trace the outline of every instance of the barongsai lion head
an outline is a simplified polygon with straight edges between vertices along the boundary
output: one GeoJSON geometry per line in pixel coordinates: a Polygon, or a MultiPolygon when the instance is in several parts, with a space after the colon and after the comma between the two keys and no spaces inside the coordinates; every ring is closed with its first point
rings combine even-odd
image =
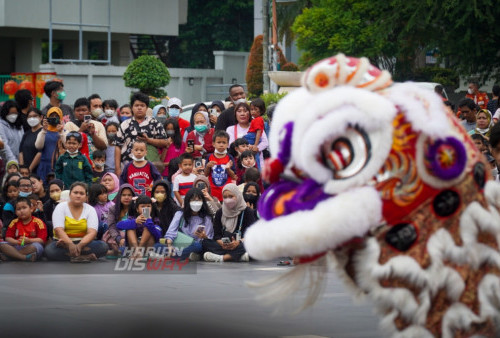
{"type": "MultiPolygon", "coordinates": [[[[500,305],[500,217],[497,209],[500,204],[500,188],[490,178],[490,169],[468,135],[455,117],[448,113],[441,99],[433,92],[410,83],[393,84],[389,73],[372,66],[367,59],[347,57],[341,54],[316,63],[304,75],[301,88],[284,97],[275,110],[270,137],[271,158],[266,163],[263,174],[271,184],[259,201],[260,220],[247,231],[244,242],[250,256],[263,261],[283,256],[298,257],[300,270],[326,259],[345,280],[359,292],[372,298],[383,318],[382,325],[389,333],[404,336],[467,336],[477,334],[492,335],[497,328],[500,305]]],[[[275,294],[279,289],[279,283],[290,283],[293,274],[276,280],[275,294]]],[[[312,298],[319,293],[314,289],[312,298]]]]}

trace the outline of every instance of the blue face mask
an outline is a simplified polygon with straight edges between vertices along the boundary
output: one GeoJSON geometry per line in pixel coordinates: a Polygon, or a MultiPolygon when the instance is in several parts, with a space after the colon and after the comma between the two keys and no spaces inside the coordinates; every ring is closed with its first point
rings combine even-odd
{"type": "Polygon", "coordinates": [[[174,117],[178,117],[180,114],[180,109],[176,108],[169,108],[169,111],[168,109],[169,116],[174,117]]]}
{"type": "Polygon", "coordinates": [[[19,194],[20,197],[26,197],[30,195],[32,193],[27,192],[24,192],[20,191],[19,194]]]}
{"type": "Polygon", "coordinates": [[[120,119],[121,123],[122,122],[126,120],[132,118],[129,116],[121,116],[120,119]]]}

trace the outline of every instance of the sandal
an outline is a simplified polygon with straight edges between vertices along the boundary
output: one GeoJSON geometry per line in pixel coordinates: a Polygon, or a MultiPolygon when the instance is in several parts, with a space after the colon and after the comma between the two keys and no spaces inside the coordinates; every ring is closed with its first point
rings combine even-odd
{"type": "Polygon", "coordinates": [[[31,253],[26,255],[25,261],[31,262],[35,262],[37,258],[36,255],[36,253],[31,253]]]}

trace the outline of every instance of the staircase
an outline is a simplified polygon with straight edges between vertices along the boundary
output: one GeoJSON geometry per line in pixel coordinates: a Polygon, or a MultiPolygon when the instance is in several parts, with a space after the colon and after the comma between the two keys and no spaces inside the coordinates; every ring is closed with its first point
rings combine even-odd
{"type": "Polygon", "coordinates": [[[129,38],[130,50],[134,59],[135,59],[142,55],[152,55],[156,56],[166,64],[167,64],[168,50],[167,46],[168,42],[168,37],[164,36],[146,35],[130,35],[129,38]]]}

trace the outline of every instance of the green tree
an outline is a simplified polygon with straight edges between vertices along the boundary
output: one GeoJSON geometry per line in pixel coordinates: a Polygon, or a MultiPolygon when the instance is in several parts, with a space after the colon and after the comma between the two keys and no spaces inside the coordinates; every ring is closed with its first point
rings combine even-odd
{"type": "Polygon", "coordinates": [[[128,66],[123,76],[126,87],[136,88],[146,94],[156,97],[162,97],[166,96],[166,92],[161,88],[166,86],[170,81],[170,73],[164,63],[154,56],[147,55],[143,55],[131,62],[128,66]]]}
{"type": "Polygon", "coordinates": [[[188,5],[188,23],[179,27],[179,36],[170,38],[168,44],[168,60],[167,64],[171,67],[204,68],[213,68],[214,64],[213,50],[236,51],[249,51],[253,40],[253,1],[241,0],[189,0],[188,5]]]}
{"type": "Polygon", "coordinates": [[[312,2],[314,7],[304,9],[303,13],[296,18],[293,27],[296,36],[297,46],[304,51],[300,61],[302,66],[308,66],[321,59],[335,54],[339,52],[354,56],[365,56],[373,60],[388,53],[391,46],[384,38],[384,33],[380,27],[373,24],[369,17],[374,15],[376,10],[372,4],[372,0],[355,1],[351,0],[317,0],[312,2]]]}
{"type": "Polygon", "coordinates": [[[309,65],[325,57],[341,52],[354,56],[367,56],[373,62],[392,72],[396,80],[413,80],[421,65],[419,59],[423,57],[426,51],[437,48],[440,52],[440,61],[444,61],[447,67],[461,74],[478,76],[483,80],[489,77],[500,79],[500,70],[497,57],[500,47],[500,32],[497,28],[497,20],[500,16],[500,7],[492,0],[475,1],[457,0],[428,1],[416,0],[393,0],[385,1],[363,0],[312,0],[312,7],[303,11],[296,19],[293,26],[299,48],[305,51],[301,60],[302,65],[309,65]]]}

